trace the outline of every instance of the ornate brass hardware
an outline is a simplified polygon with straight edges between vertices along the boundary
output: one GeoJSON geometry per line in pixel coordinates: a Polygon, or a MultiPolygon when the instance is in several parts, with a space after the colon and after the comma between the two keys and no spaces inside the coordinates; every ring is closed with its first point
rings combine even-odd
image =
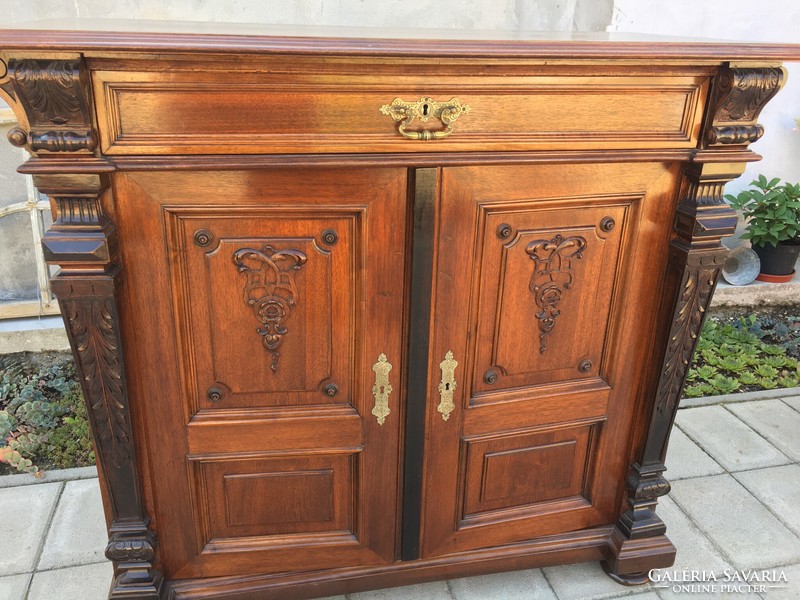
{"type": "Polygon", "coordinates": [[[391,103],[383,105],[380,109],[381,113],[389,116],[398,123],[398,132],[406,138],[417,140],[426,140],[441,139],[450,135],[453,131],[452,123],[456,121],[460,115],[469,112],[471,107],[466,104],[462,104],[459,99],[453,98],[446,102],[437,102],[431,97],[422,97],[419,101],[406,102],[399,98],[395,98],[391,103]],[[444,125],[444,129],[438,130],[429,130],[425,129],[414,131],[406,130],[416,119],[425,124],[432,118],[437,119],[444,125]]]}
{"type": "Polygon", "coordinates": [[[378,361],[371,367],[375,373],[375,382],[372,391],[375,401],[374,407],[371,412],[377,419],[378,424],[381,425],[385,422],[385,418],[390,414],[389,401],[389,397],[393,389],[389,381],[389,373],[393,367],[387,360],[385,354],[381,353],[378,358],[378,361]]]}
{"type": "Polygon", "coordinates": [[[332,383],[325,385],[322,389],[323,394],[329,397],[334,397],[338,394],[339,390],[338,385],[332,383]]]}
{"type": "Polygon", "coordinates": [[[441,374],[441,382],[439,383],[438,390],[440,394],[440,402],[437,409],[441,414],[444,421],[448,420],[451,412],[456,408],[453,400],[454,392],[457,386],[454,373],[457,366],[458,362],[454,360],[452,351],[447,351],[445,358],[440,364],[441,374]]]}

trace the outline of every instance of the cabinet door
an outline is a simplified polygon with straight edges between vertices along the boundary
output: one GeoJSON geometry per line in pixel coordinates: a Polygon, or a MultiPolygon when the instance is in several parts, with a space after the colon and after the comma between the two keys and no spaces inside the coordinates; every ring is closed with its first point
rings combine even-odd
{"type": "Polygon", "coordinates": [[[394,561],[398,507],[398,443],[401,427],[400,385],[404,294],[407,173],[401,169],[276,169],[259,171],[138,173],[116,176],[115,189],[127,298],[124,323],[133,401],[144,416],[153,489],[154,513],[167,577],[174,578],[291,571],[394,561]]]}
{"type": "Polygon", "coordinates": [[[433,289],[426,446],[424,464],[422,555],[430,556],[512,542],[614,522],[618,514],[630,440],[633,406],[648,345],[650,309],[659,282],[650,273],[662,272],[667,244],[668,211],[673,208],[675,170],[662,164],[587,165],[475,167],[444,169],[440,181],[433,289]]]}

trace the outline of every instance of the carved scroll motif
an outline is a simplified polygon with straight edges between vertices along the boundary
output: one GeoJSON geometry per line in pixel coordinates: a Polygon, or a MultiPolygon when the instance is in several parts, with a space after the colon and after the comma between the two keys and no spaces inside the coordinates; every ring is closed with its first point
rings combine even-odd
{"type": "Polygon", "coordinates": [[[292,249],[276,250],[268,245],[261,250],[243,248],[234,252],[233,260],[239,271],[245,275],[244,301],[253,308],[255,315],[262,325],[255,330],[262,336],[263,345],[272,356],[271,365],[272,371],[277,371],[283,337],[289,329],[283,324],[288,320],[292,306],[297,302],[297,291],[295,283],[295,274],[307,261],[307,256],[301,251],[292,249]]]}
{"type": "Polygon", "coordinates": [[[119,468],[130,459],[131,447],[131,434],[124,394],[117,335],[115,329],[113,299],[91,299],[71,300],[61,298],[60,304],[75,345],[75,351],[78,356],[93,425],[95,443],[100,447],[103,455],[111,458],[114,465],[119,468]]]}
{"type": "Polygon", "coordinates": [[[535,301],[540,310],[536,313],[540,332],[540,353],[544,353],[547,347],[547,337],[552,331],[555,325],[555,321],[561,312],[558,306],[562,299],[564,290],[571,288],[574,275],[572,259],[581,259],[586,246],[585,238],[577,236],[564,237],[558,234],[550,240],[536,240],[529,243],[525,251],[534,262],[535,266],[529,287],[534,294],[535,301]]]}
{"type": "Polygon", "coordinates": [[[27,146],[31,152],[91,152],[97,147],[97,139],[92,127],[87,77],[81,59],[70,60],[17,59],[9,61],[8,69],[14,95],[25,111],[30,129],[26,131],[20,127],[13,128],[8,134],[9,140],[14,146],[27,146]]]}
{"type": "Polygon", "coordinates": [[[764,127],[756,123],[760,112],[765,105],[780,89],[785,81],[785,71],[778,67],[744,68],[726,68],[717,79],[712,123],[707,132],[706,137],[708,145],[739,145],[751,143],[759,139],[764,134],[764,127]]]}
{"type": "Polygon", "coordinates": [[[656,396],[656,409],[662,414],[671,412],[678,401],[706,311],[711,299],[719,272],[725,257],[724,254],[706,255],[699,256],[690,254],[683,275],[680,292],[676,307],[656,396]]]}

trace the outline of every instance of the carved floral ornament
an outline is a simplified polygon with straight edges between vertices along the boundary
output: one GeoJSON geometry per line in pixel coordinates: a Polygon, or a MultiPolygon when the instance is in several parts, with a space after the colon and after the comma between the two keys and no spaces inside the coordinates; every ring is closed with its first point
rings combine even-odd
{"type": "Polygon", "coordinates": [[[26,60],[12,61],[11,65],[18,88],[32,109],[44,115],[48,121],[54,124],[63,125],[70,121],[73,114],[80,112],[81,106],[79,98],[80,90],[75,88],[78,80],[78,65],[76,61],[60,60],[49,61],[45,66],[37,60],[27,59],[26,60]]]}
{"type": "Polygon", "coordinates": [[[291,314],[291,308],[299,300],[295,283],[295,274],[307,263],[307,257],[303,252],[293,249],[277,250],[270,246],[266,246],[260,250],[249,248],[243,248],[233,252],[233,261],[240,273],[245,274],[244,300],[252,309],[261,326],[256,328],[256,332],[262,336],[263,345],[271,356],[271,370],[277,371],[283,337],[289,331],[285,324],[291,314]]]}
{"type": "Polygon", "coordinates": [[[536,315],[540,332],[540,353],[544,353],[547,348],[547,338],[555,327],[556,319],[561,313],[558,307],[563,297],[564,291],[571,287],[574,275],[573,260],[582,258],[587,244],[585,238],[578,236],[565,237],[558,233],[551,239],[536,240],[529,243],[525,250],[535,264],[534,271],[530,281],[529,288],[534,294],[536,305],[540,308],[536,315]]]}
{"type": "Polygon", "coordinates": [[[741,68],[732,67],[724,70],[717,81],[716,104],[713,115],[712,125],[707,132],[707,143],[711,145],[747,144],[758,140],[764,134],[764,128],[756,121],[763,107],[781,88],[785,82],[785,70],[779,67],[741,68]]]}
{"type": "Polygon", "coordinates": [[[97,147],[97,138],[93,130],[86,87],[86,78],[81,76],[83,68],[80,59],[27,59],[12,59],[8,63],[9,82],[3,87],[24,111],[30,130],[16,127],[9,131],[8,138],[12,145],[20,147],[27,146],[31,152],[43,151],[50,152],[91,152],[97,147]]]}

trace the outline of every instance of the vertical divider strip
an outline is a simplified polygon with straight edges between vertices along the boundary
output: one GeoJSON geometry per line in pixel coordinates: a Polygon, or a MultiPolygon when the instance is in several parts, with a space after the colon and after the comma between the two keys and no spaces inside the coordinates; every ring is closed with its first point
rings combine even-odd
{"type": "Polygon", "coordinates": [[[429,350],[432,298],[432,285],[434,250],[435,210],[440,168],[424,168],[415,170],[415,178],[411,272],[411,293],[406,391],[406,419],[401,559],[405,561],[419,559],[420,547],[424,447],[427,406],[429,350]]]}

